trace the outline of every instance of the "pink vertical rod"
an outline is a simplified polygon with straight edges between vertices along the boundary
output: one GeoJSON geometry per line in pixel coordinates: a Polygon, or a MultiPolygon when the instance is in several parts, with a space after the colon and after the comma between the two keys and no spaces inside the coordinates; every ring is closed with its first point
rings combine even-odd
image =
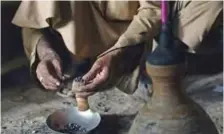
{"type": "Polygon", "coordinates": [[[165,0],[161,0],[161,9],[162,15],[161,16],[162,20],[162,24],[165,24],[167,21],[168,16],[167,18],[168,15],[167,12],[168,12],[167,7],[167,1],[165,0]]]}

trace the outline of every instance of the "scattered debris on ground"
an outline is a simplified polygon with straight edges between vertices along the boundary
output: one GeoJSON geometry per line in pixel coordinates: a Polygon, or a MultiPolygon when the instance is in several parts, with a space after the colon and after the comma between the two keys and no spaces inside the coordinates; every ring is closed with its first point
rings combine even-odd
{"type": "MultiPolygon", "coordinates": [[[[2,134],[56,134],[55,132],[49,129],[46,125],[46,117],[57,109],[64,108],[74,102],[60,97],[52,93],[41,90],[32,84],[28,85],[24,85],[20,87],[9,89],[3,89],[2,92],[2,134]]],[[[127,95],[116,89],[113,89],[102,92],[100,92],[89,98],[89,102],[92,109],[99,112],[102,116],[102,120],[99,126],[91,133],[96,134],[127,134],[130,126],[138,110],[144,103],[146,98],[144,90],[140,88],[132,95],[127,95]]],[[[222,112],[223,112],[223,92],[213,92],[217,85],[221,85],[223,81],[222,73],[216,75],[210,76],[191,76],[186,78],[183,84],[188,93],[195,101],[201,105],[210,116],[217,127],[220,133],[222,134],[223,130],[222,124],[223,118],[222,112]]]]}

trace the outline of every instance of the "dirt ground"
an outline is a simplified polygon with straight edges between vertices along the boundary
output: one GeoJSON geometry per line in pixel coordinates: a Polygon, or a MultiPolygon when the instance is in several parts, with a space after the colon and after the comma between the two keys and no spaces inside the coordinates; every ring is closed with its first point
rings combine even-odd
{"type": "MultiPolygon", "coordinates": [[[[27,73],[24,74],[20,69],[21,72],[16,74],[14,72],[15,77],[14,78],[16,82],[13,83],[9,86],[2,87],[2,101],[1,105],[2,117],[1,124],[2,122],[2,134],[56,134],[48,128],[45,123],[46,117],[51,113],[57,109],[60,109],[72,103],[71,100],[67,100],[58,96],[53,93],[47,92],[40,89],[31,82],[29,78],[27,73]],[[23,77],[27,77],[25,81],[23,77]]],[[[102,120],[99,126],[93,133],[96,134],[127,134],[129,128],[139,108],[143,105],[145,101],[149,96],[146,95],[142,89],[142,85],[140,85],[137,91],[133,95],[129,95],[125,94],[114,88],[113,89],[98,93],[93,96],[89,98],[90,105],[92,109],[99,112],[102,116],[102,120]]],[[[212,119],[216,125],[220,133],[222,134],[223,130],[223,100],[223,92],[214,90],[218,86],[222,86],[223,80],[223,73],[212,75],[195,75],[189,76],[184,79],[183,86],[189,95],[198,103],[202,106],[212,119]]]]}

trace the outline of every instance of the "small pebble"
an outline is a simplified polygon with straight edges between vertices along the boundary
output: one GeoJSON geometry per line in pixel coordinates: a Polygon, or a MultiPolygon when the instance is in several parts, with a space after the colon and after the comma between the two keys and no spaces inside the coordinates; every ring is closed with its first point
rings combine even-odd
{"type": "Polygon", "coordinates": [[[63,94],[67,94],[68,93],[70,89],[66,88],[65,87],[62,91],[63,94]]]}
{"type": "Polygon", "coordinates": [[[72,104],[70,103],[72,102],[63,102],[63,104],[68,105],[72,104]]]}
{"type": "Polygon", "coordinates": [[[46,112],[47,112],[51,111],[48,109],[43,110],[46,112]]]}
{"type": "Polygon", "coordinates": [[[32,130],[32,134],[34,134],[38,133],[38,130],[34,130],[33,132],[32,130]]]}
{"type": "Polygon", "coordinates": [[[106,105],[104,104],[101,102],[100,101],[97,105],[100,107],[104,107],[106,105]]]}
{"type": "Polygon", "coordinates": [[[107,107],[104,109],[104,112],[108,112],[111,108],[107,107]]]}
{"type": "Polygon", "coordinates": [[[31,121],[31,124],[33,124],[37,123],[37,121],[31,121]]]}
{"type": "Polygon", "coordinates": [[[7,127],[5,126],[3,126],[2,129],[7,129],[7,127]]]}

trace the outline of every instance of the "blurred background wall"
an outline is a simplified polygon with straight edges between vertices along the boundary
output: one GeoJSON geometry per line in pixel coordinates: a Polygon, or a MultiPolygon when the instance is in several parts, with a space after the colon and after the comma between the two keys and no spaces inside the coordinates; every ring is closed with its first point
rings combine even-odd
{"type": "Polygon", "coordinates": [[[2,68],[1,74],[3,74],[19,66],[26,64],[26,60],[22,43],[20,28],[16,26],[11,23],[13,17],[20,3],[20,1],[1,1],[1,60],[2,68]]]}

